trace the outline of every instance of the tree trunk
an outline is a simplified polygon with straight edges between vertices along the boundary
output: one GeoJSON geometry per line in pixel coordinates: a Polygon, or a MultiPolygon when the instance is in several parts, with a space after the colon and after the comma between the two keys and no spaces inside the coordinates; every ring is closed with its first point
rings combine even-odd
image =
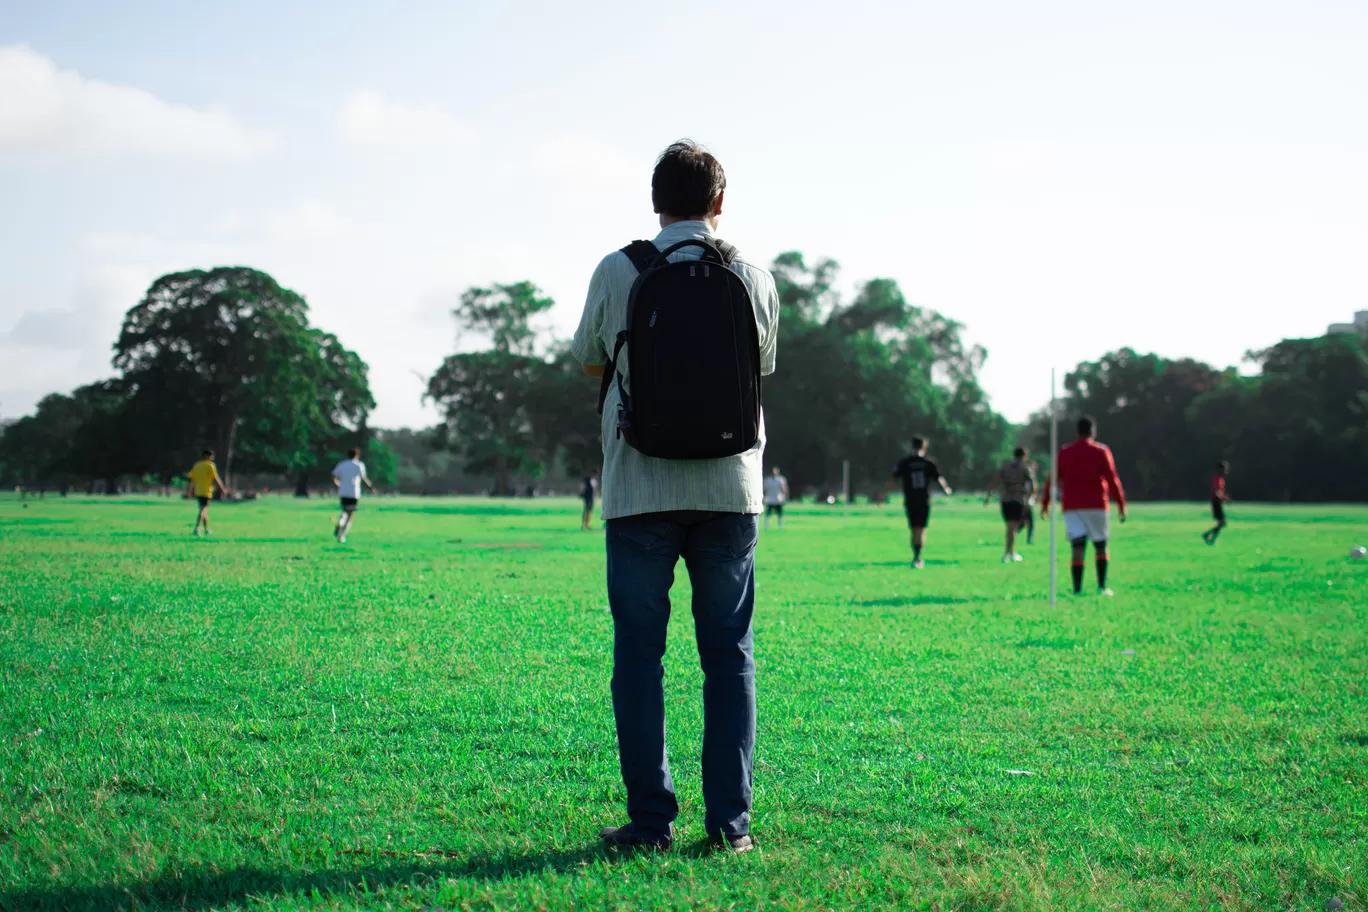
{"type": "Polygon", "coordinates": [[[238,421],[237,413],[233,412],[230,417],[223,447],[223,463],[222,482],[225,488],[232,488],[232,467],[233,451],[238,421]]]}
{"type": "Polygon", "coordinates": [[[306,498],[310,497],[310,493],[307,473],[301,473],[296,480],[294,496],[298,498],[306,498]]]}
{"type": "Polygon", "coordinates": [[[510,480],[506,457],[499,453],[495,458],[495,470],[494,495],[500,497],[507,496],[510,480]]]}

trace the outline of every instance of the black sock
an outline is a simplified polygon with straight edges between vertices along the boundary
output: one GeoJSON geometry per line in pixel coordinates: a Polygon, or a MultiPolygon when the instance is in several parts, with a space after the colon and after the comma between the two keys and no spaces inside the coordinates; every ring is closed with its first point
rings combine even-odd
{"type": "Polygon", "coordinates": [[[1096,571],[1099,589],[1105,588],[1109,560],[1105,556],[1096,558],[1096,571]]]}
{"type": "Polygon", "coordinates": [[[918,544],[913,544],[914,560],[919,560],[921,555],[922,545],[918,544]]]}
{"type": "Polygon", "coordinates": [[[1075,593],[1081,592],[1084,570],[1084,565],[1080,563],[1075,563],[1071,565],[1073,588],[1075,593]]]}

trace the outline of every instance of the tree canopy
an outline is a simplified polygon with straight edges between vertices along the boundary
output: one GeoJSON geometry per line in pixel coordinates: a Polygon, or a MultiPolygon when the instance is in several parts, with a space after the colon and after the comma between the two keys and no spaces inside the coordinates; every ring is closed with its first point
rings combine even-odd
{"type": "Polygon", "coordinates": [[[231,481],[236,464],[254,472],[285,474],[303,481],[328,469],[343,450],[370,437],[364,423],[374,403],[368,387],[366,364],[332,335],[309,325],[306,301],[265,273],[244,266],[170,273],[156,280],[125,316],[114,350],[113,365],[121,376],[46,399],[34,416],[17,423],[3,442],[6,470],[31,483],[74,477],[113,479],[123,475],[152,476],[165,483],[182,474],[204,447],[216,448],[223,476],[231,481]]]}
{"type": "Polygon", "coordinates": [[[963,342],[961,325],[935,311],[909,304],[895,280],[878,278],[864,282],[848,303],[835,290],[840,265],[828,257],[809,264],[799,252],[788,252],[777,257],[772,267],[781,304],[777,372],[765,382],[765,414],[768,439],[766,462],[782,466],[795,490],[832,485],[840,478],[842,460],[851,460],[853,485],[870,491],[883,487],[891,468],[915,436],[927,437],[944,471],[959,483],[985,483],[1010,445],[1012,426],[991,409],[976,377],[987,352],[963,342]]]}

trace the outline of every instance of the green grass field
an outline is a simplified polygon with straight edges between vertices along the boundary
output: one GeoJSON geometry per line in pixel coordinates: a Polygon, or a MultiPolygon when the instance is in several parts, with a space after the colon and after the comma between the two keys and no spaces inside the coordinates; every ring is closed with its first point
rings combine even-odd
{"type": "MultiPolygon", "coordinates": [[[[760,715],[753,828],[762,851],[734,858],[704,850],[698,763],[702,691],[687,610],[677,610],[666,669],[672,760],[682,805],[682,841],[666,856],[613,856],[595,846],[598,828],[624,821],[609,698],[611,626],[604,593],[602,533],[579,534],[575,501],[367,499],[346,546],[331,540],[332,501],[279,499],[213,507],[214,538],[189,538],[194,509],[180,500],[53,498],[24,505],[0,498],[0,909],[572,909],[1319,909],[1368,905],[1368,563],[1348,561],[1349,546],[1368,543],[1368,508],[1233,506],[1231,527],[1215,549],[1197,538],[1208,522],[1203,505],[1139,505],[1113,536],[1112,598],[1046,600],[1045,529],[1020,565],[1002,566],[997,510],[959,499],[936,508],[924,572],[911,570],[901,509],[857,507],[845,528],[832,508],[793,507],[787,529],[762,536],[758,557],[757,654],[760,715]]],[[[676,605],[688,606],[682,567],[676,605]]]]}

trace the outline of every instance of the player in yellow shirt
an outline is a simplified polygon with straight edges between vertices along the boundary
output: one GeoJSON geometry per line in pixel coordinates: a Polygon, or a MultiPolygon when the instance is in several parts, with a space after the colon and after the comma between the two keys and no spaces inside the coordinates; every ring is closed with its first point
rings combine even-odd
{"type": "Polygon", "coordinates": [[[189,482],[187,496],[194,496],[200,506],[193,535],[198,536],[202,524],[205,536],[211,534],[208,517],[208,509],[216,485],[226,498],[228,491],[219,478],[214,460],[214,451],[206,449],[202,454],[202,458],[192,468],[188,474],[189,482]]]}

